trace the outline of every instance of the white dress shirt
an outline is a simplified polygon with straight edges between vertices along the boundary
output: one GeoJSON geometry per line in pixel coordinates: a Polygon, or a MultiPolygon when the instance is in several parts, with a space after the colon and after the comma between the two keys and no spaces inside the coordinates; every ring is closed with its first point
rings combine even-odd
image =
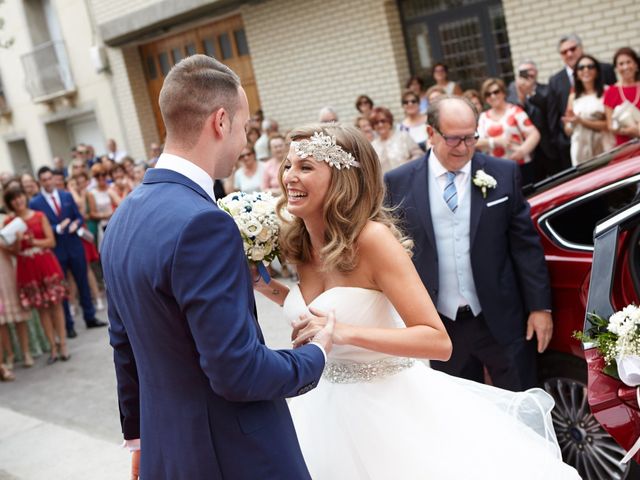
{"type": "Polygon", "coordinates": [[[216,200],[213,188],[214,184],[213,180],[209,174],[201,168],[192,162],[179,156],[167,153],[162,153],[157,162],[155,168],[167,169],[180,174],[190,179],[202,188],[211,198],[215,204],[216,200]]]}
{"type": "Polygon", "coordinates": [[[574,70],[570,67],[569,66],[565,66],[565,70],[568,76],[570,83],[571,86],[574,87],[574,70]]]}
{"type": "MultiPolygon", "coordinates": [[[[458,171],[454,181],[457,191],[458,203],[461,203],[463,198],[468,194],[470,187],[470,183],[469,179],[471,171],[471,160],[470,160],[458,171]]],[[[446,174],[448,171],[441,163],[437,157],[434,150],[432,148],[429,158],[429,167],[431,172],[436,179],[443,194],[447,183],[446,174]]]]}

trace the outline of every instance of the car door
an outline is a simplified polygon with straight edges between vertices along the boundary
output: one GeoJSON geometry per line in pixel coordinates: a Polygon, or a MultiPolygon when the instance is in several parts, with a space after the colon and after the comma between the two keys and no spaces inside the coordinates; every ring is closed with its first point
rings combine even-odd
{"type": "MultiPolygon", "coordinates": [[[[632,303],[638,304],[640,288],[640,201],[636,201],[627,207],[605,219],[596,226],[594,237],[594,253],[587,307],[587,312],[594,312],[604,318],[632,303]]],[[[629,387],[615,378],[603,373],[604,361],[593,343],[582,343],[588,367],[588,402],[593,415],[609,434],[626,450],[630,449],[640,436],[640,408],[637,401],[636,388],[629,387]]],[[[588,332],[593,325],[586,314],[583,332],[588,332]]],[[[640,462],[640,452],[633,457],[636,462],[640,462]]],[[[627,478],[639,478],[631,475],[627,478]]],[[[634,471],[639,469],[635,464],[634,471]]]]}

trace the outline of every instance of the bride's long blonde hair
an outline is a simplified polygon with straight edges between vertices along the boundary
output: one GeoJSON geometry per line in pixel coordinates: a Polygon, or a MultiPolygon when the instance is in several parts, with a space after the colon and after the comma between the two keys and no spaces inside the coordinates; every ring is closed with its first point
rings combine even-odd
{"type": "MultiPolygon", "coordinates": [[[[409,253],[413,245],[411,241],[401,233],[390,210],[383,205],[385,190],[380,163],[375,151],[364,135],[355,127],[338,124],[316,124],[292,130],[288,136],[288,142],[311,138],[316,131],[336,138],[336,143],[346,151],[351,153],[360,164],[360,167],[337,169],[332,166],[330,184],[324,201],[323,216],[325,227],[325,244],[319,253],[324,271],[336,270],[342,272],[350,272],[358,265],[357,239],[368,221],[372,220],[386,225],[409,253]]],[[[301,218],[288,219],[281,215],[282,225],[280,237],[280,249],[286,260],[295,264],[306,263],[312,260],[312,248],[309,234],[301,218]]],[[[278,212],[286,207],[288,200],[286,187],[283,182],[284,160],[279,169],[279,180],[283,193],[278,203],[278,212]]]]}

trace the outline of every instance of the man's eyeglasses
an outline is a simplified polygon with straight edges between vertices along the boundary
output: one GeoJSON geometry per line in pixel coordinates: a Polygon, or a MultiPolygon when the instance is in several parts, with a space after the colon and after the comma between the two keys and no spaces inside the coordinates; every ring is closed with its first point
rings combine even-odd
{"type": "Polygon", "coordinates": [[[560,54],[564,56],[566,54],[575,52],[577,50],[578,46],[577,45],[575,46],[569,47],[565,49],[561,50],[560,49],[560,54]]]}
{"type": "Polygon", "coordinates": [[[588,64],[577,65],[576,70],[581,71],[585,69],[594,70],[596,69],[596,65],[592,63],[588,64]]]}
{"type": "Polygon", "coordinates": [[[502,93],[502,90],[498,89],[494,90],[488,91],[485,93],[485,98],[489,98],[489,97],[498,95],[498,94],[502,93]]]}
{"type": "Polygon", "coordinates": [[[387,119],[385,118],[379,118],[381,119],[376,119],[371,122],[371,125],[374,127],[379,124],[384,123],[389,123],[387,119]]]}
{"type": "Polygon", "coordinates": [[[105,173],[98,173],[93,176],[97,179],[98,178],[103,178],[107,177],[107,174],[105,173]]]}
{"type": "Polygon", "coordinates": [[[414,104],[418,104],[418,101],[414,99],[407,99],[402,101],[402,105],[414,104]]]}
{"type": "Polygon", "coordinates": [[[443,134],[439,129],[435,128],[434,129],[439,135],[443,137],[447,146],[451,147],[455,147],[459,146],[462,142],[469,147],[473,146],[477,143],[480,135],[476,132],[472,135],[462,136],[451,136],[443,134]]]}

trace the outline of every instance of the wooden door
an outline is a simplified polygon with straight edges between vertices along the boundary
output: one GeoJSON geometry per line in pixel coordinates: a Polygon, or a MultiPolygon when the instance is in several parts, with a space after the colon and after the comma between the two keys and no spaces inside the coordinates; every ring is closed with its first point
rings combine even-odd
{"type": "Polygon", "coordinates": [[[260,108],[260,102],[247,41],[241,16],[238,15],[184,32],[160,39],[140,47],[141,58],[144,64],[148,90],[154,111],[160,139],[164,140],[165,130],[158,103],[159,94],[165,77],[172,66],[183,58],[198,53],[205,54],[214,58],[228,66],[237,73],[246,92],[248,98],[250,111],[254,112],[260,108]]]}

